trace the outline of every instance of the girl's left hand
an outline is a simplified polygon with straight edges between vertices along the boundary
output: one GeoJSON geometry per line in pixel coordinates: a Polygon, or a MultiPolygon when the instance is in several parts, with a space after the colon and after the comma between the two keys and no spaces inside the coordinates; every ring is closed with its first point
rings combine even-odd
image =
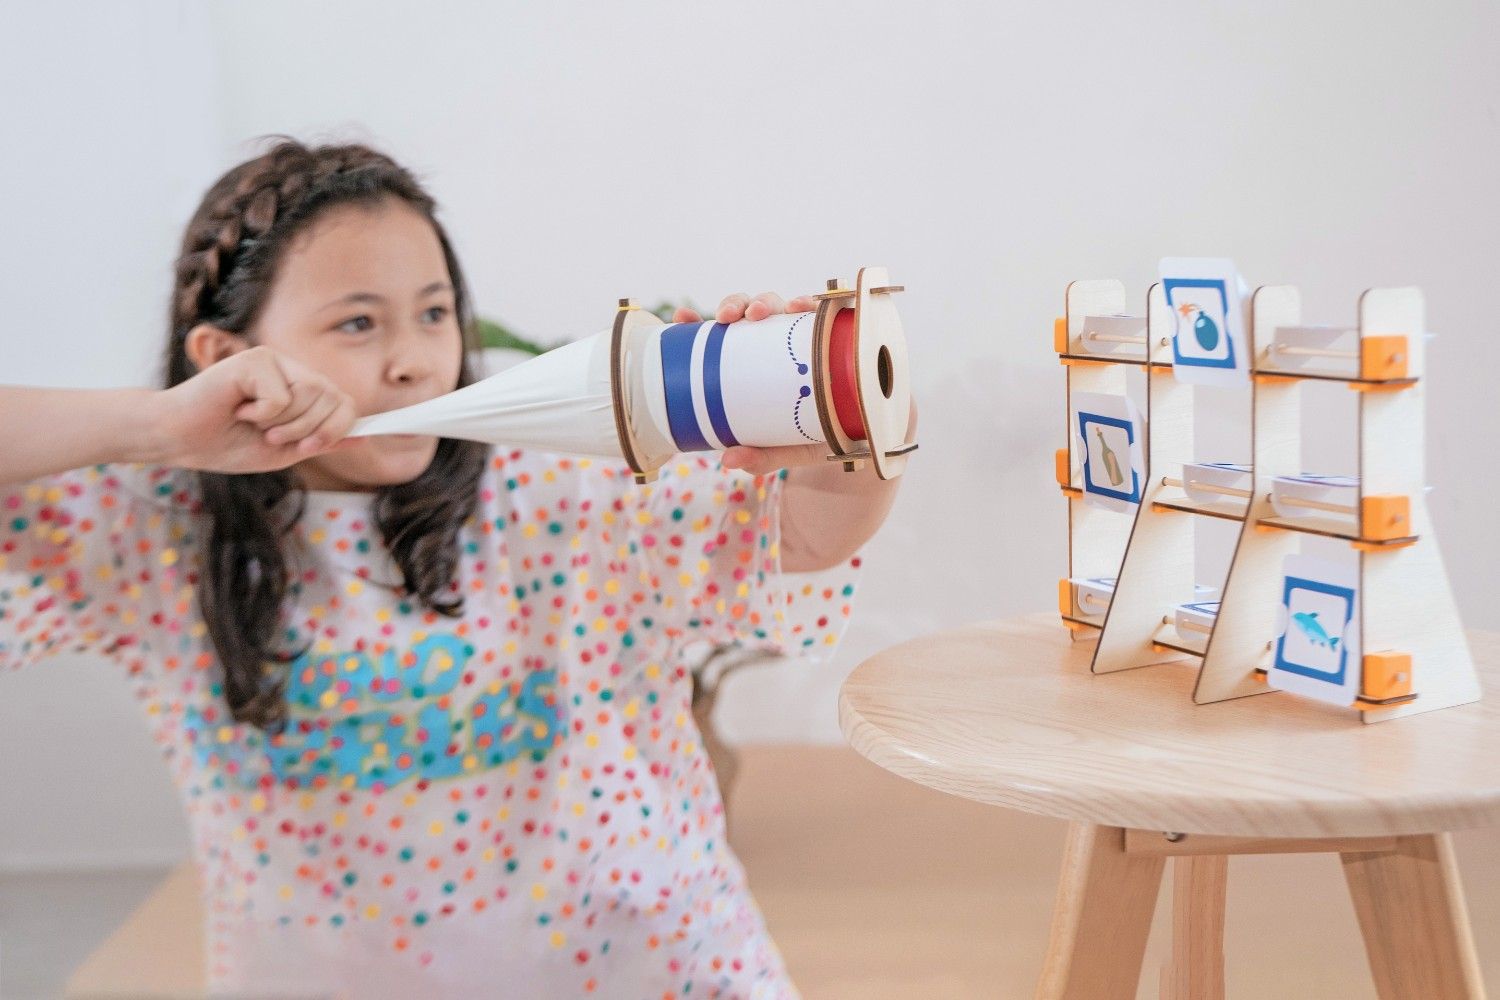
{"type": "MultiPolygon", "coordinates": [[[[767,448],[735,446],[723,451],[722,458],[723,467],[740,469],[755,475],[763,475],[783,468],[802,465],[826,465],[830,449],[824,443],[767,448]]],[[[766,292],[753,297],[740,293],[730,295],[721,300],[713,320],[719,323],[733,323],[742,319],[757,321],[776,314],[813,311],[818,303],[812,296],[802,296],[786,301],[774,293],[766,292]]],[[[691,309],[677,308],[672,321],[679,323],[702,322],[702,317],[691,309]]]]}

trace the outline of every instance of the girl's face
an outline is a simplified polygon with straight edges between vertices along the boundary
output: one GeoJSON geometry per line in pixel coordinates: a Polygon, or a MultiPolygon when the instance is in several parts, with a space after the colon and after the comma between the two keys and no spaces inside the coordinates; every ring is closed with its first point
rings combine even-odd
{"type": "MultiPolygon", "coordinates": [[[[283,253],[266,302],[248,333],[251,341],[285,354],[326,376],[352,397],[360,416],[396,409],[446,394],[458,386],[463,346],[450,276],[435,229],[420,212],[398,199],[388,198],[376,206],[342,206],[329,210],[295,238],[283,253]]],[[[439,438],[428,435],[358,437],[343,448],[305,460],[294,466],[307,489],[358,491],[407,482],[423,474],[435,456],[439,438]]]]}

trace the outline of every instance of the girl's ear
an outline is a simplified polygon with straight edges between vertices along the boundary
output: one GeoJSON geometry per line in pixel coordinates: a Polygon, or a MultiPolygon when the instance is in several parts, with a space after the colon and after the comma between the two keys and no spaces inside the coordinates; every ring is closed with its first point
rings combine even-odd
{"type": "Polygon", "coordinates": [[[200,373],[212,364],[248,348],[249,344],[244,336],[204,323],[196,326],[189,331],[184,344],[186,355],[200,373]]]}

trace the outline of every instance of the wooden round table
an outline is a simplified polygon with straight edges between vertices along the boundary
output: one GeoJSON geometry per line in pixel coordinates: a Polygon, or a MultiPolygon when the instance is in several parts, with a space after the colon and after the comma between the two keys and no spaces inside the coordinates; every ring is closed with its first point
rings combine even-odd
{"type": "MultiPolygon", "coordinates": [[[[1500,693],[1477,703],[1366,726],[1355,713],[1274,692],[1200,707],[1192,702],[1193,664],[1175,662],[1099,676],[1089,672],[1090,643],[1074,641],[1054,615],[1040,614],[923,637],[892,648],[857,666],[840,691],[840,721],[845,736],[858,752],[891,772],[953,795],[1071,821],[1049,947],[1037,993],[1038,998],[1134,998],[1165,861],[1174,858],[1174,941],[1161,995],[1172,1000],[1207,1000],[1223,996],[1223,920],[1227,857],[1233,853],[1332,852],[1340,855],[1380,997],[1429,1000],[1482,998],[1484,993],[1448,831],[1500,824],[1500,693]]],[[[1486,690],[1500,692],[1500,633],[1469,633],[1470,645],[1486,690]]]]}

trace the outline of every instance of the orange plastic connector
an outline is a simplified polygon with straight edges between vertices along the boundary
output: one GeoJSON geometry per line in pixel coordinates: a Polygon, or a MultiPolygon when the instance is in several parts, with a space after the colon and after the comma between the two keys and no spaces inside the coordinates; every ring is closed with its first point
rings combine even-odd
{"type": "Polygon", "coordinates": [[[1404,335],[1363,337],[1360,342],[1360,377],[1369,380],[1385,380],[1406,378],[1408,371],[1408,341],[1404,335]]]}
{"type": "Polygon", "coordinates": [[[1412,657],[1410,653],[1390,652],[1372,652],[1364,655],[1362,659],[1362,673],[1361,696],[1372,701],[1384,701],[1409,696],[1413,689],[1412,657]]]}
{"type": "Polygon", "coordinates": [[[1390,541],[1371,541],[1355,539],[1350,542],[1351,547],[1362,552],[1387,552],[1394,551],[1414,545],[1418,541],[1414,536],[1390,541]]]}
{"type": "Polygon", "coordinates": [[[1293,376],[1264,373],[1256,373],[1253,377],[1254,381],[1259,384],[1287,384],[1297,382],[1297,378],[1293,376]]]}
{"type": "Polygon", "coordinates": [[[1362,497],[1360,507],[1360,533],[1363,538],[1374,540],[1390,540],[1412,535],[1409,497],[1402,495],[1371,495],[1362,497]]]}
{"type": "Polygon", "coordinates": [[[1066,317],[1055,317],[1054,322],[1054,343],[1055,351],[1060,354],[1069,353],[1068,323],[1066,317]]]}
{"type": "Polygon", "coordinates": [[[1071,581],[1064,578],[1059,580],[1059,609],[1061,614],[1065,616],[1071,616],[1075,614],[1073,603],[1073,591],[1071,581]]]}
{"type": "Polygon", "coordinates": [[[1071,468],[1068,448],[1056,449],[1055,456],[1055,476],[1059,485],[1066,487],[1071,485],[1071,468]]]}

